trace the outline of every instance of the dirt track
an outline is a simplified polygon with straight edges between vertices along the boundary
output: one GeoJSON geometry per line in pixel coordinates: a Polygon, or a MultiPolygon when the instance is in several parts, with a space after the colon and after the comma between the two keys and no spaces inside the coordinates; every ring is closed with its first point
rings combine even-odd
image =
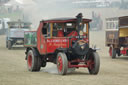
{"type": "Polygon", "coordinates": [[[91,44],[97,44],[97,48],[98,47],[102,49],[98,51],[100,56],[101,61],[101,65],[99,74],[97,75],[91,75],[89,74],[87,69],[83,68],[77,69],[73,72],[68,74],[65,76],[61,76],[56,74],[56,66],[52,64],[47,64],[49,65],[45,68],[42,68],[40,72],[29,72],[27,71],[27,67],[25,59],[25,55],[24,53],[25,49],[23,48],[18,48],[16,47],[11,50],[6,49],[5,46],[5,36],[1,36],[0,34],[0,85],[127,85],[128,83],[128,57],[121,57],[113,60],[109,57],[108,56],[107,51],[108,51],[104,44],[104,32],[91,32],[91,44]]]}

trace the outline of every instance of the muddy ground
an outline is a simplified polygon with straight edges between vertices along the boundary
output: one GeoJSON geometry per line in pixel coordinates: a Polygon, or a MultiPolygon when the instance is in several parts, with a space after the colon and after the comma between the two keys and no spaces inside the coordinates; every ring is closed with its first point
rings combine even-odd
{"type": "Polygon", "coordinates": [[[16,47],[11,50],[9,50],[6,48],[5,47],[5,36],[1,36],[0,34],[0,85],[127,85],[128,83],[128,57],[126,56],[122,56],[116,59],[112,59],[108,56],[107,51],[108,53],[108,48],[105,47],[105,42],[104,35],[105,35],[104,31],[100,31],[98,32],[91,32],[90,36],[91,40],[91,46],[96,44],[99,49],[100,47],[100,50],[98,50],[98,54],[99,52],[101,62],[100,71],[98,75],[91,75],[89,74],[87,69],[85,68],[76,69],[76,70],[72,72],[67,74],[68,75],[62,76],[57,74],[56,65],[49,63],[46,68],[42,68],[40,72],[28,72],[26,63],[25,58],[25,53],[24,55],[25,49],[21,47],[20,48],[16,47]]]}

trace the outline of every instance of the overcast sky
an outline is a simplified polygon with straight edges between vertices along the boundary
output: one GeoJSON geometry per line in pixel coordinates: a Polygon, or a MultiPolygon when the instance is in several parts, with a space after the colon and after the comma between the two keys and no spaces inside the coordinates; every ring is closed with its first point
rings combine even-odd
{"type": "MultiPolygon", "coordinates": [[[[91,9],[85,9],[79,10],[76,8],[74,8],[71,2],[73,1],[77,1],[75,0],[15,0],[18,2],[22,4],[26,4],[27,5],[23,5],[23,10],[25,17],[25,19],[29,20],[37,27],[35,27],[36,29],[39,24],[39,21],[43,20],[41,19],[46,19],[60,17],[69,17],[67,16],[71,17],[69,16],[75,17],[77,13],[78,14],[80,12],[81,12],[88,17],[89,15],[90,17],[92,12],[90,11],[96,11],[98,15],[100,12],[103,15],[104,12],[104,17],[109,16],[111,16],[111,12],[115,12],[113,13],[117,14],[117,12],[114,8],[114,10],[109,12],[108,14],[108,12],[101,9],[99,9],[99,11],[95,9],[93,10],[94,9],[89,10],[91,9]],[[101,12],[104,11],[103,13],[101,12]]],[[[121,1],[119,0],[108,0],[111,1],[121,1]]]]}
{"type": "MultiPolygon", "coordinates": [[[[57,2],[74,2],[74,1],[80,1],[80,0],[14,0],[22,4],[34,3],[33,2],[36,2],[36,3],[43,2],[42,4],[45,3],[45,4],[49,4],[49,3],[57,3],[57,2]]],[[[112,2],[112,1],[121,1],[121,0],[106,0],[112,2]]],[[[103,0],[98,0],[98,1],[103,1],[103,0]]],[[[85,1],[87,1],[85,0],[85,1]]],[[[84,1],[84,0],[83,1],[84,1]]],[[[90,0],[91,1],[91,0],[90,0]]],[[[94,1],[94,0],[93,0],[94,1]]]]}

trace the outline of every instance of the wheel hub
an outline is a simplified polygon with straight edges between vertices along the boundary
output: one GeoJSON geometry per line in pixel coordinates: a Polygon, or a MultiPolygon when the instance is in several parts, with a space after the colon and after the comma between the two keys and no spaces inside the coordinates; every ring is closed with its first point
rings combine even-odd
{"type": "Polygon", "coordinates": [[[58,63],[57,63],[59,71],[61,72],[63,67],[63,64],[61,56],[59,56],[58,59],[58,63]]]}
{"type": "Polygon", "coordinates": [[[89,59],[87,63],[89,68],[89,69],[93,69],[94,68],[94,64],[95,64],[93,59],[91,59],[93,58],[89,59]]]}
{"type": "Polygon", "coordinates": [[[28,65],[30,69],[32,66],[32,56],[30,54],[28,57],[28,65]]]}

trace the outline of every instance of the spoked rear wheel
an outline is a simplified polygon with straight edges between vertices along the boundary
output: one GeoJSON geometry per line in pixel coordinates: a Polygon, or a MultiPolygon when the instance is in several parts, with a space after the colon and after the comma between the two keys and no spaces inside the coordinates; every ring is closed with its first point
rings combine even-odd
{"type": "Polygon", "coordinates": [[[57,56],[57,65],[58,73],[61,75],[66,75],[68,67],[68,62],[67,57],[65,53],[59,52],[57,56]]]}
{"type": "Polygon", "coordinates": [[[9,50],[12,48],[12,42],[9,40],[7,44],[9,45],[7,45],[9,50]]]}
{"type": "Polygon", "coordinates": [[[99,56],[97,52],[94,52],[90,54],[88,62],[87,62],[89,67],[88,68],[90,74],[94,74],[94,75],[98,74],[100,66],[100,60],[99,56]]]}
{"type": "Polygon", "coordinates": [[[27,56],[27,64],[28,70],[32,72],[35,71],[40,71],[41,65],[41,60],[39,56],[35,56],[34,53],[34,51],[30,50],[29,49],[27,56]]]}
{"type": "Polygon", "coordinates": [[[112,56],[112,47],[110,47],[109,50],[109,56],[112,56]]]}
{"type": "Polygon", "coordinates": [[[6,48],[8,48],[8,41],[6,41],[6,48]]]}
{"type": "Polygon", "coordinates": [[[112,47],[110,47],[109,50],[109,55],[110,55],[112,59],[116,58],[116,49],[112,47]]]}

